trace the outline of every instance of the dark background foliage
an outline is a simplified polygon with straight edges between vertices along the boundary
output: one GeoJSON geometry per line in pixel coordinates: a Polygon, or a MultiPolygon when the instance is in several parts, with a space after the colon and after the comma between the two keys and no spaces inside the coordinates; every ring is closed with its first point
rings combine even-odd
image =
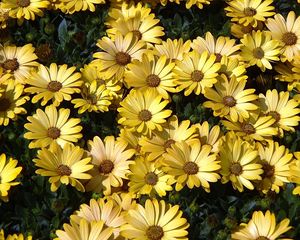
{"type": "MultiPolygon", "coordinates": [[[[28,150],[28,141],[23,138],[26,116],[21,116],[18,121],[10,123],[7,127],[0,126],[0,153],[4,153],[17,159],[23,170],[20,178],[21,184],[11,189],[9,203],[0,202],[0,228],[4,229],[6,234],[20,232],[33,235],[33,239],[50,239],[55,237],[55,230],[62,227],[63,223],[68,222],[70,214],[77,209],[81,203],[87,203],[91,197],[98,197],[90,193],[81,193],[70,187],[63,186],[55,193],[51,192],[47,178],[36,175],[34,165],[32,161],[36,154],[36,150],[28,150]]],[[[294,185],[290,184],[279,194],[260,195],[257,191],[246,191],[242,193],[233,190],[230,184],[213,183],[210,194],[201,189],[185,189],[180,192],[173,191],[166,197],[167,201],[173,204],[179,204],[190,224],[189,233],[189,239],[208,239],[221,240],[230,239],[230,232],[236,228],[240,222],[247,222],[251,217],[254,210],[270,210],[275,212],[279,221],[286,217],[291,218],[291,224],[294,228],[285,236],[300,240],[300,198],[291,194],[294,185]]],[[[9,24],[9,32],[1,30],[0,39],[2,43],[9,38],[12,43],[20,46],[31,42],[36,48],[47,49],[47,57],[40,56],[41,63],[48,65],[52,62],[62,64],[75,65],[79,69],[91,61],[93,52],[97,51],[96,40],[105,35],[105,27],[104,23],[109,5],[99,5],[94,13],[82,12],[71,15],[66,15],[58,11],[46,11],[44,17],[39,18],[35,21],[25,21],[22,26],[18,26],[13,20],[9,24]]],[[[215,36],[226,35],[230,36],[230,21],[225,15],[224,11],[225,1],[215,0],[209,6],[205,6],[203,10],[194,7],[188,10],[183,5],[169,4],[165,7],[157,6],[153,11],[160,20],[166,34],[164,38],[173,38],[194,39],[208,31],[212,32],[215,36]]],[[[97,135],[104,137],[108,135],[117,135],[116,112],[101,113],[97,114],[87,113],[79,116],[70,103],[64,103],[62,107],[68,107],[73,111],[73,115],[81,118],[84,129],[84,138],[80,143],[81,147],[86,147],[86,141],[97,135]]],[[[202,122],[206,120],[213,125],[218,124],[220,120],[212,116],[212,112],[202,107],[203,100],[201,96],[193,96],[185,97],[181,94],[176,94],[172,96],[173,101],[169,106],[180,119],[190,119],[192,123],[202,122]]],[[[272,81],[274,74],[273,70],[266,72],[270,80],[267,85],[259,83],[254,78],[260,73],[254,68],[248,70],[249,79],[248,85],[257,89],[261,92],[275,88],[282,90],[287,90],[285,84],[272,81]]],[[[300,9],[295,0],[275,0],[276,12],[286,15],[290,10],[294,10],[299,15],[300,9]]],[[[286,134],[284,139],[277,139],[280,143],[284,144],[293,151],[299,150],[300,131],[299,127],[295,133],[286,134]]],[[[28,115],[32,115],[39,106],[27,102],[26,107],[28,115]]]]}

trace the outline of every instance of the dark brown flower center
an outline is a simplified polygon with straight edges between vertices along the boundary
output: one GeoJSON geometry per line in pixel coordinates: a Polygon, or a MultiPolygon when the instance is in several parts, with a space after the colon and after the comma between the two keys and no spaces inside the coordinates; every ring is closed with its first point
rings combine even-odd
{"type": "Polygon", "coordinates": [[[248,123],[244,124],[242,127],[242,131],[246,133],[247,134],[254,134],[256,131],[252,124],[248,123]]]}
{"type": "Polygon", "coordinates": [[[134,30],[132,31],[134,38],[135,36],[138,40],[142,39],[142,35],[140,31],[138,30],[134,30]]]}
{"type": "Polygon", "coordinates": [[[249,24],[248,26],[243,26],[242,25],[241,30],[244,34],[251,33],[254,28],[249,24]]]}
{"type": "Polygon", "coordinates": [[[165,151],[168,147],[169,149],[173,143],[174,145],[175,141],[173,139],[168,139],[164,144],[164,146],[163,144],[165,151]]]}
{"type": "Polygon", "coordinates": [[[138,116],[138,118],[142,121],[146,122],[150,120],[151,120],[152,116],[151,112],[147,110],[141,110],[138,116]]]}
{"type": "Polygon", "coordinates": [[[275,119],[275,123],[279,122],[281,118],[280,114],[278,112],[274,111],[271,111],[266,115],[271,116],[275,119]]]}
{"type": "Polygon", "coordinates": [[[216,59],[215,62],[221,62],[222,57],[224,57],[219,53],[214,54],[216,55],[216,59]]]}
{"type": "Polygon", "coordinates": [[[269,238],[262,236],[258,236],[260,237],[256,238],[256,240],[271,240],[269,238]]]}
{"type": "Polygon", "coordinates": [[[262,59],[264,56],[264,52],[262,48],[260,47],[256,47],[258,48],[253,49],[253,56],[258,59],[262,59]]]}
{"type": "Polygon", "coordinates": [[[38,56],[39,60],[43,62],[47,62],[51,56],[52,55],[52,51],[50,45],[51,44],[46,43],[44,44],[42,44],[38,46],[35,50],[36,55],[38,56]]]}
{"type": "Polygon", "coordinates": [[[226,106],[231,107],[235,106],[236,104],[236,100],[231,96],[226,96],[224,97],[223,98],[223,102],[226,106]]]}
{"type": "Polygon", "coordinates": [[[156,174],[153,172],[148,172],[145,176],[145,182],[150,185],[154,186],[158,181],[158,177],[157,174],[156,174]]]}
{"type": "Polygon", "coordinates": [[[98,101],[98,97],[95,95],[88,95],[87,98],[88,103],[92,105],[96,105],[98,101]]]}
{"type": "Polygon", "coordinates": [[[146,231],[146,235],[148,239],[149,240],[161,240],[164,235],[164,232],[162,227],[158,226],[150,226],[146,231]]]}
{"type": "Polygon", "coordinates": [[[263,171],[262,178],[272,178],[274,175],[275,171],[275,167],[267,163],[263,163],[262,166],[264,173],[263,171]]]}
{"type": "Polygon", "coordinates": [[[284,45],[292,46],[290,45],[295,45],[297,42],[298,38],[296,34],[292,32],[287,32],[282,35],[282,41],[286,44],[284,45]]]}
{"type": "Polygon", "coordinates": [[[48,137],[52,138],[53,139],[57,139],[59,137],[61,132],[59,131],[61,130],[55,127],[50,127],[47,132],[48,137]]]}
{"type": "Polygon", "coordinates": [[[243,170],[242,166],[238,163],[235,163],[231,165],[230,168],[230,172],[235,175],[238,176],[242,174],[243,170]]]}
{"type": "Polygon", "coordinates": [[[195,82],[199,82],[203,79],[204,75],[201,71],[197,70],[196,70],[192,72],[191,76],[191,80],[195,82]]]}
{"type": "Polygon", "coordinates": [[[2,67],[7,70],[15,71],[19,68],[19,64],[16,58],[12,59],[9,59],[2,63],[2,67]]]}
{"type": "Polygon", "coordinates": [[[116,61],[118,65],[120,65],[124,66],[131,62],[131,56],[127,53],[122,52],[118,52],[116,55],[116,61]]]}
{"type": "Polygon", "coordinates": [[[17,5],[20,7],[28,7],[30,4],[30,0],[17,0],[17,5]]]}
{"type": "Polygon", "coordinates": [[[249,7],[244,9],[244,13],[245,15],[251,17],[249,16],[253,16],[258,12],[253,8],[249,7]]]}
{"type": "Polygon", "coordinates": [[[198,173],[199,168],[197,164],[193,162],[187,162],[183,167],[184,172],[189,175],[193,175],[197,173],[198,173]]]}
{"type": "Polygon", "coordinates": [[[1,100],[0,98],[0,112],[4,112],[8,110],[9,109],[11,104],[10,100],[6,98],[2,98],[1,100]]]}
{"type": "Polygon", "coordinates": [[[150,74],[146,79],[146,82],[149,87],[155,87],[159,86],[159,85],[161,81],[161,80],[158,76],[154,74],[150,74]]]}
{"type": "Polygon", "coordinates": [[[105,160],[101,162],[98,169],[99,169],[99,172],[103,174],[107,174],[111,173],[114,168],[114,163],[110,160],[105,160]]]}
{"type": "Polygon", "coordinates": [[[47,89],[52,92],[58,92],[62,87],[62,83],[57,81],[50,81],[48,84],[47,89]]]}
{"type": "Polygon", "coordinates": [[[69,166],[62,164],[58,166],[57,171],[60,176],[70,176],[72,173],[72,171],[69,166]]]}

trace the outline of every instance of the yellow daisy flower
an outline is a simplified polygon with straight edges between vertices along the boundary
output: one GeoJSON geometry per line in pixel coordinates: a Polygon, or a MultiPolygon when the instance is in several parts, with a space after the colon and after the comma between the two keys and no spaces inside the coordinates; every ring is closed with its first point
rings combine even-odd
{"type": "Polygon", "coordinates": [[[200,37],[200,36],[193,40],[191,44],[192,49],[198,51],[196,52],[202,53],[206,51],[210,54],[212,54],[216,55],[216,62],[220,62],[222,57],[222,56],[233,57],[237,57],[238,51],[240,47],[240,45],[236,45],[235,43],[235,39],[231,39],[228,37],[221,36],[216,39],[214,37],[210,32],[205,33],[205,38],[200,37]]]}
{"type": "Polygon", "coordinates": [[[295,160],[291,163],[290,168],[290,169],[292,175],[289,180],[294,183],[296,183],[296,185],[294,189],[293,190],[293,194],[296,195],[300,195],[300,152],[294,152],[294,154],[295,160]]]}
{"type": "Polygon", "coordinates": [[[94,12],[96,8],[95,5],[96,4],[104,4],[105,2],[105,0],[60,0],[61,2],[64,6],[65,11],[69,14],[73,14],[75,12],[81,11],[85,11],[90,10],[88,11],[94,12]]]}
{"type": "Polygon", "coordinates": [[[175,60],[182,61],[183,59],[184,53],[186,53],[190,51],[190,46],[191,42],[192,41],[188,40],[184,42],[182,38],[178,39],[171,40],[169,37],[166,41],[162,41],[161,44],[156,44],[153,50],[155,55],[162,56],[166,56],[167,58],[168,59],[175,62],[175,60]]]}
{"type": "Polygon", "coordinates": [[[283,92],[278,93],[276,89],[266,91],[266,95],[260,94],[259,95],[260,108],[265,115],[270,115],[275,119],[274,126],[278,127],[280,135],[283,136],[283,130],[288,131],[295,131],[294,127],[298,126],[300,119],[299,112],[300,114],[300,108],[298,108],[298,103],[293,99],[289,99],[289,92],[283,92]]]}
{"type": "Polygon", "coordinates": [[[43,10],[47,8],[50,3],[48,0],[3,0],[2,3],[2,7],[5,8],[10,9],[9,14],[10,17],[21,19],[25,18],[27,20],[35,20],[35,16],[43,16],[43,10]]]}
{"type": "Polygon", "coordinates": [[[31,94],[35,94],[32,98],[32,103],[37,103],[40,99],[42,107],[47,104],[49,100],[52,100],[53,105],[57,107],[64,100],[69,101],[72,99],[71,95],[75,93],[80,93],[80,88],[83,82],[80,80],[81,74],[77,72],[75,72],[76,68],[74,67],[69,68],[66,64],[59,66],[55,63],[51,63],[50,67],[45,67],[44,65],[40,64],[37,72],[33,72],[31,76],[24,81],[28,86],[24,91],[31,94]]]}
{"type": "Polygon", "coordinates": [[[162,100],[162,96],[153,91],[148,90],[144,92],[140,91],[131,90],[124,100],[120,103],[121,107],[117,109],[121,116],[118,123],[130,128],[142,134],[151,136],[153,130],[163,131],[162,124],[166,122],[166,118],[170,116],[172,112],[171,110],[163,110],[170,101],[162,100]]]}
{"type": "Polygon", "coordinates": [[[165,99],[170,99],[169,92],[176,92],[176,84],[174,81],[172,70],[173,70],[176,64],[169,61],[166,56],[156,57],[149,54],[143,54],[141,61],[135,60],[128,64],[128,71],[124,75],[124,81],[129,88],[133,87],[138,90],[146,90],[148,89],[153,90],[159,94],[165,99]]]}
{"type": "Polygon", "coordinates": [[[113,199],[106,200],[102,198],[97,199],[99,200],[91,199],[89,204],[81,204],[79,210],[74,213],[76,214],[71,215],[70,219],[76,223],[80,224],[81,219],[84,219],[91,223],[91,222],[96,221],[104,221],[105,226],[113,229],[113,235],[116,240],[119,235],[120,231],[120,227],[126,223],[123,215],[121,206],[116,203],[113,199]]]}
{"type": "Polygon", "coordinates": [[[300,69],[300,66],[295,68],[294,64],[291,63],[286,61],[286,62],[283,63],[281,62],[275,65],[275,69],[278,74],[279,75],[275,75],[275,79],[279,81],[285,82],[288,84],[287,87],[288,91],[292,91],[294,89],[299,85],[300,81],[300,74],[298,74],[292,70],[300,69]]]}
{"type": "Polygon", "coordinates": [[[136,132],[130,131],[129,129],[125,128],[121,128],[120,131],[119,135],[117,139],[117,141],[124,142],[122,143],[127,144],[127,149],[132,149],[135,151],[135,155],[140,155],[141,153],[141,147],[139,143],[139,141],[142,135],[136,132]]]}
{"type": "Polygon", "coordinates": [[[121,214],[126,215],[127,215],[127,211],[131,209],[135,209],[137,208],[137,204],[135,199],[135,195],[131,193],[127,192],[128,193],[113,193],[112,195],[106,196],[103,198],[109,200],[113,200],[117,206],[120,206],[123,211],[121,214]]]}
{"type": "Polygon", "coordinates": [[[0,240],[25,240],[23,239],[28,240],[32,240],[32,236],[28,235],[30,236],[24,237],[24,235],[22,234],[17,234],[9,235],[11,234],[7,235],[6,239],[5,237],[3,229],[1,229],[0,232],[0,240]]]}
{"type": "Polygon", "coordinates": [[[233,188],[239,190],[241,193],[245,187],[253,191],[254,187],[252,181],[255,180],[261,180],[261,176],[259,176],[263,173],[262,166],[258,162],[258,151],[253,148],[248,142],[244,141],[233,132],[228,132],[223,139],[222,146],[220,147],[219,158],[221,162],[221,169],[220,173],[222,176],[222,183],[226,183],[231,181],[233,188]]]}
{"type": "Polygon", "coordinates": [[[112,237],[113,229],[111,228],[106,228],[104,223],[103,221],[99,221],[89,222],[82,218],[79,224],[77,224],[71,221],[71,225],[69,224],[64,224],[63,226],[64,230],[56,230],[56,235],[59,236],[53,240],[89,240],[93,239],[98,240],[107,240],[111,238],[112,237]]]}
{"type": "Polygon", "coordinates": [[[22,167],[16,167],[18,163],[18,161],[12,158],[7,159],[5,154],[3,152],[0,156],[0,199],[1,199],[6,202],[8,201],[8,192],[12,186],[14,186],[20,184],[20,182],[16,182],[14,181],[20,173],[22,171],[22,167]]]}
{"type": "Polygon", "coordinates": [[[144,207],[138,203],[137,209],[129,210],[126,219],[128,223],[121,228],[121,235],[126,238],[135,240],[140,239],[149,240],[172,239],[177,240],[175,239],[187,240],[188,231],[186,230],[189,226],[185,218],[182,218],[182,211],[179,210],[179,205],[174,206],[167,204],[162,200],[158,202],[156,199],[151,200],[147,199],[144,207]]]}
{"type": "Polygon", "coordinates": [[[100,71],[105,72],[105,78],[110,78],[114,76],[119,80],[123,77],[125,70],[127,66],[132,60],[136,59],[140,60],[144,52],[146,52],[145,46],[145,42],[137,39],[132,32],[127,33],[123,38],[121,33],[117,32],[115,36],[115,40],[114,41],[107,37],[103,37],[102,39],[98,41],[97,46],[101,48],[104,51],[93,54],[93,57],[96,58],[92,63],[98,67],[100,71]]]}
{"type": "Polygon", "coordinates": [[[196,127],[196,132],[198,135],[198,137],[202,145],[210,145],[212,149],[211,148],[211,152],[215,153],[219,152],[220,142],[221,138],[223,135],[223,134],[219,126],[217,125],[213,126],[210,130],[209,122],[205,121],[201,124],[200,123],[192,125],[196,127]]]}
{"type": "Polygon", "coordinates": [[[36,113],[32,116],[27,117],[27,120],[31,123],[27,123],[23,126],[29,131],[24,134],[24,138],[32,140],[29,145],[29,148],[39,148],[51,146],[56,143],[63,147],[67,142],[78,142],[78,140],[82,138],[82,134],[79,132],[83,129],[78,124],[82,121],[78,118],[70,118],[70,109],[59,108],[61,109],[57,110],[55,106],[51,105],[46,107],[44,111],[40,109],[37,109],[36,113]]]}
{"type": "Polygon", "coordinates": [[[105,84],[98,84],[96,80],[95,80],[91,83],[86,83],[82,86],[81,93],[82,98],[78,98],[74,99],[71,101],[74,105],[75,108],[79,108],[78,113],[81,114],[85,112],[85,111],[92,112],[102,112],[109,111],[109,105],[110,105],[113,98],[110,91],[106,88],[105,84]]]}
{"type": "Polygon", "coordinates": [[[149,155],[147,158],[150,161],[155,161],[159,165],[163,158],[163,154],[167,152],[167,149],[171,147],[176,142],[184,141],[190,145],[197,136],[195,133],[196,129],[194,126],[190,126],[190,120],[185,120],[179,123],[176,115],[172,115],[168,120],[163,126],[163,132],[155,132],[151,138],[145,137],[141,137],[139,143],[141,147],[141,151],[149,155]]]}
{"type": "Polygon", "coordinates": [[[264,141],[278,134],[278,132],[277,128],[273,127],[273,123],[274,124],[276,120],[271,116],[260,116],[257,114],[253,114],[251,113],[249,114],[250,118],[241,122],[234,122],[229,119],[229,121],[227,120],[221,120],[221,121],[226,128],[226,129],[230,131],[234,131],[237,135],[242,137],[245,140],[249,140],[264,141]]]}
{"type": "Polygon", "coordinates": [[[253,31],[252,34],[246,34],[241,41],[243,45],[241,47],[241,52],[240,54],[244,61],[250,66],[256,65],[263,71],[267,69],[272,69],[272,65],[269,63],[275,61],[279,61],[279,56],[281,51],[281,47],[280,42],[276,40],[272,40],[272,36],[270,32],[266,31],[256,31],[258,32],[253,31]]]}
{"type": "Polygon", "coordinates": [[[222,74],[226,75],[229,78],[231,78],[235,76],[237,81],[239,82],[241,80],[247,80],[248,76],[246,74],[246,68],[244,64],[240,64],[240,62],[238,58],[230,58],[225,55],[221,58],[220,64],[221,62],[221,67],[219,71],[218,72],[220,76],[219,77],[221,80],[222,78],[222,74]]]}
{"type": "Polygon", "coordinates": [[[37,59],[37,57],[35,53],[34,54],[35,48],[31,46],[33,45],[32,44],[28,44],[21,47],[17,47],[13,45],[3,46],[5,47],[0,47],[0,65],[4,70],[6,72],[11,72],[13,77],[16,82],[17,83],[25,84],[25,79],[29,78],[31,75],[31,69],[34,67],[38,66],[38,62],[33,61],[37,59]]]}
{"type": "Polygon", "coordinates": [[[20,84],[15,84],[15,82],[11,79],[7,81],[7,85],[1,85],[0,83],[0,126],[2,125],[7,126],[11,120],[15,121],[17,119],[17,115],[21,114],[25,114],[27,113],[26,109],[21,106],[26,103],[29,99],[29,97],[27,96],[20,96],[23,94],[24,86],[20,84]]]}
{"type": "Polygon", "coordinates": [[[292,61],[295,55],[296,57],[299,53],[300,47],[300,17],[295,18],[297,17],[296,16],[295,12],[291,11],[288,15],[285,21],[284,17],[280,14],[275,14],[274,19],[270,18],[269,18],[266,23],[267,28],[271,31],[272,37],[274,39],[278,40],[283,44],[283,48],[281,58],[282,61],[287,61],[285,60],[292,61]]]}
{"type": "Polygon", "coordinates": [[[173,178],[169,175],[165,173],[160,169],[156,167],[154,162],[150,162],[146,157],[141,156],[136,158],[134,162],[130,167],[131,173],[128,175],[129,179],[129,192],[135,193],[139,195],[146,194],[154,198],[156,194],[161,197],[166,196],[166,192],[172,190],[173,178]]]}
{"type": "Polygon", "coordinates": [[[212,0],[186,0],[186,8],[189,9],[194,5],[196,5],[199,9],[203,9],[204,5],[203,7],[204,4],[209,5],[212,0]]]}
{"type": "Polygon", "coordinates": [[[243,24],[237,24],[235,23],[231,24],[231,29],[230,27],[231,34],[235,37],[240,39],[243,38],[244,34],[251,34],[254,29],[254,31],[263,30],[264,26],[264,23],[259,21],[257,21],[257,25],[258,26],[254,27],[251,25],[244,26],[243,24]]]}
{"type": "Polygon", "coordinates": [[[215,63],[216,57],[215,55],[211,55],[206,51],[201,54],[196,51],[192,51],[192,52],[185,54],[183,61],[176,61],[176,66],[173,71],[175,80],[178,85],[178,91],[184,90],[184,95],[186,96],[190,95],[193,91],[197,95],[205,93],[205,89],[213,86],[213,84],[217,82],[217,78],[218,73],[217,73],[221,66],[221,63],[215,63]]]}
{"type": "Polygon", "coordinates": [[[220,177],[217,171],[221,168],[220,163],[216,158],[216,155],[211,152],[211,146],[207,145],[201,145],[200,140],[192,142],[191,146],[184,142],[184,141],[173,144],[172,147],[167,149],[167,153],[163,154],[162,167],[163,171],[175,178],[176,182],[175,190],[179,191],[186,185],[191,189],[195,187],[203,187],[205,191],[210,192],[210,187],[209,182],[216,182],[220,177]]]}
{"type": "MultiPolygon", "coordinates": [[[[274,213],[272,213],[268,210],[265,214],[260,211],[255,211],[252,216],[252,218],[247,224],[245,223],[240,224],[240,229],[236,231],[231,235],[231,240],[269,240],[284,239],[282,238],[277,238],[292,228],[289,225],[290,220],[287,217],[278,224],[276,224],[276,218],[274,213]]],[[[286,240],[290,239],[284,238],[286,240]]]]}
{"type": "Polygon", "coordinates": [[[233,122],[242,121],[249,118],[249,111],[257,110],[258,106],[253,102],[259,97],[254,93],[256,89],[245,89],[246,84],[246,80],[242,80],[238,81],[235,76],[229,79],[225,75],[214,85],[214,88],[207,88],[204,95],[209,101],[204,102],[203,106],[207,108],[212,108],[214,116],[226,117],[230,117],[233,122]]]}
{"type": "Polygon", "coordinates": [[[257,188],[265,194],[269,192],[270,190],[279,193],[281,187],[283,187],[284,183],[290,183],[289,178],[293,176],[290,170],[290,165],[293,160],[293,154],[289,153],[289,150],[283,145],[279,146],[278,142],[269,141],[267,146],[260,144],[262,143],[257,143],[257,147],[260,159],[259,163],[261,164],[263,169],[262,180],[258,183],[257,188]]]}
{"type": "Polygon", "coordinates": [[[160,37],[164,35],[164,28],[158,25],[161,20],[157,19],[153,13],[146,16],[141,16],[141,12],[137,11],[133,17],[128,18],[122,15],[116,20],[111,21],[108,23],[111,28],[107,30],[108,36],[113,40],[115,40],[115,36],[117,32],[120,32],[124,37],[127,33],[132,32],[135,37],[139,40],[143,40],[144,42],[153,44],[158,44],[162,41],[160,37]]]}
{"type": "Polygon", "coordinates": [[[127,175],[130,171],[129,170],[129,165],[133,162],[129,159],[133,156],[134,152],[132,149],[126,150],[127,144],[115,140],[114,136],[107,136],[104,140],[104,142],[97,136],[93,138],[93,141],[88,140],[89,152],[92,157],[92,163],[94,167],[93,171],[91,171],[92,176],[93,176],[86,186],[88,191],[104,192],[105,196],[111,194],[111,187],[120,187],[124,185],[123,180],[128,179],[127,175]]]}
{"type": "Polygon", "coordinates": [[[230,16],[232,22],[236,22],[245,26],[251,25],[254,27],[256,27],[259,21],[263,22],[265,21],[267,17],[271,17],[275,14],[274,10],[274,6],[272,6],[273,0],[235,0],[231,1],[226,1],[229,6],[225,8],[226,14],[229,18],[230,16]]]}

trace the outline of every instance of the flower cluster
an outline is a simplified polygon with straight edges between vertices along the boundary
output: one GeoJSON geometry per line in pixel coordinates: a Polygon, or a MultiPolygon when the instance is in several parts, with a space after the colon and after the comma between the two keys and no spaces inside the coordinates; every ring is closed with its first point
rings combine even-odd
{"type": "MultiPolygon", "coordinates": [[[[89,204],[83,204],[70,218],[70,224],[63,224],[63,230],[56,230],[57,239],[133,239],[161,240],[166,239],[187,239],[189,225],[178,205],[172,205],[156,198],[164,198],[171,190],[180,191],[184,188],[195,189],[201,188],[209,193],[213,184],[219,181],[223,184],[230,183],[236,191],[256,190],[262,194],[277,193],[289,183],[295,183],[294,194],[300,196],[300,152],[294,152],[280,142],[287,134],[295,132],[300,120],[300,18],[291,10],[286,17],[275,13],[273,0],[236,0],[226,1],[225,13],[230,18],[232,38],[225,36],[216,37],[210,32],[191,40],[164,38],[165,32],[159,20],[150,9],[159,3],[165,6],[168,1],[147,1],[135,4],[122,1],[112,1],[105,21],[106,35],[97,41],[98,52],[93,53],[93,60],[81,68],[53,62],[47,66],[41,62],[32,43],[17,47],[9,42],[0,48],[0,126],[7,126],[27,114],[27,103],[34,107],[34,113],[26,117],[24,138],[29,141],[28,148],[38,150],[32,162],[36,168],[35,173],[44,177],[49,177],[50,189],[55,193],[62,185],[70,185],[79,191],[101,194],[103,198],[91,199],[89,204]],[[220,121],[218,126],[206,121],[195,123],[179,117],[173,107],[175,94],[190,97],[200,96],[204,100],[200,104],[211,112],[212,116],[220,121]],[[83,114],[101,114],[110,111],[117,112],[118,135],[101,136],[97,134],[90,139],[85,139],[82,122],[83,114]],[[286,89],[268,89],[260,91],[255,84],[267,86],[266,72],[275,71],[273,81],[286,83],[286,89]],[[149,199],[143,205],[140,201],[145,194],[149,199]]],[[[42,15],[44,10],[59,10],[70,15],[78,11],[95,11],[96,4],[104,4],[105,0],[2,0],[0,7],[0,26],[4,29],[9,18],[17,18],[20,23],[42,15]]],[[[275,239],[290,229],[288,219],[283,220],[277,227],[274,213],[256,211],[248,224],[243,224],[232,235],[232,239],[275,239]]],[[[17,161],[2,154],[0,158],[0,198],[7,201],[9,188],[20,183],[14,182],[23,167],[17,167],[17,161]]],[[[201,9],[212,0],[175,0],[176,5],[185,2],[187,8],[197,5],[201,9]]],[[[5,239],[2,230],[0,239],[5,239]]]]}

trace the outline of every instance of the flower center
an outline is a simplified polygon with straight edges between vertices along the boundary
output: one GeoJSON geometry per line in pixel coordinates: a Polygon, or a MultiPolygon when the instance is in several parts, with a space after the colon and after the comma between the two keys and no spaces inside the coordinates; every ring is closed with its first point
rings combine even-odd
{"type": "Polygon", "coordinates": [[[120,65],[124,66],[131,62],[131,56],[127,53],[122,52],[118,52],[116,55],[116,61],[118,65],[120,65]]]}
{"type": "Polygon", "coordinates": [[[282,41],[286,44],[284,45],[292,46],[290,45],[295,45],[297,42],[298,38],[295,33],[291,32],[287,32],[282,35],[282,41]]]}
{"type": "Polygon", "coordinates": [[[231,96],[226,96],[224,97],[223,98],[223,102],[226,106],[231,107],[235,106],[236,104],[236,100],[231,96]]]}
{"type": "Polygon", "coordinates": [[[275,171],[275,167],[267,163],[263,163],[262,166],[264,173],[263,171],[262,178],[272,178],[274,175],[275,171]]]}
{"type": "Polygon", "coordinates": [[[262,236],[258,236],[260,237],[256,238],[256,240],[271,240],[269,238],[262,236]]]}
{"type": "Polygon", "coordinates": [[[161,240],[164,235],[164,231],[163,231],[162,227],[158,226],[150,226],[146,231],[146,235],[148,239],[149,240],[161,240]]]}
{"type": "Polygon", "coordinates": [[[57,171],[60,176],[66,176],[64,175],[69,176],[70,176],[72,172],[72,171],[69,166],[62,164],[58,166],[57,171]]]}
{"type": "Polygon", "coordinates": [[[96,105],[98,101],[98,97],[95,95],[89,95],[87,98],[88,103],[90,103],[92,105],[96,105]]]}
{"type": "Polygon", "coordinates": [[[150,120],[151,120],[152,116],[151,112],[147,110],[141,110],[138,116],[138,118],[142,121],[146,122],[150,120]]]}
{"type": "Polygon", "coordinates": [[[28,7],[30,4],[30,0],[17,0],[17,5],[20,7],[28,7]]]}
{"type": "Polygon", "coordinates": [[[52,52],[50,44],[46,43],[44,44],[42,44],[38,46],[35,50],[35,52],[39,59],[44,62],[47,62],[51,56],[52,52]]]}
{"type": "Polygon", "coordinates": [[[243,132],[245,132],[247,134],[252,134],[256,132],[256,131],[252,124],[248,123],[247,123],[243,125],[242,128],[243,132]]]}
{"type": "Polygon", "coordinates": [[[9,59],[2,63],[2,67],[7,70],[15,71],[19,68],[19,64],[16,58],[12,58],[14,59],[9,59]]]}
{"type": "Polygon", "coordinates": [[[244,9],[244,13],[245,15],[251,17],[249,16],[253,16],[258,12],[253,8],[249,7],[244,9]]]}
{"type": "Polygon", "coordinates": [[[192,72],[191,76],[191,80],[195,82],[199,82],[203,79],[204,75],[201,71],[197,70],[196,70],[192,72]]]}
{"type": "Polygon", "coordinates": [[[242,174],[243,170],[242,166],[238,163],[234,163],[234,164],[230,166],[230,172],[235,175],[238,176],[241,174],[242,174]]]}
{"type": "Polygon", "coordinates": [[[146,82],[147,83],[149,87],[155,87],[159,86],[159,85],[161,81],[161,80],[158,76],[154,74],[150,74],[148,77],[147,75],[146,82]]]}
{"type": "Polygon", "coordinates": [[[142,39],[142,35],[140,31],[138,30],[134,30],[132,31],[134,38],[135,36],[138,40],[142,39]]]}
{"type": "Polygon", "coordinates": [[[223,56],[219,53],[214,54],[216,55],[216,59],[215,62],[221,62],[223,56]]]}
{"type": "Polygon", "coordinates": [[[264,52],[262,48],[260,47],[256,47],[258,48],[253,49],[253,56],[258,59],[262,59],[264,56],[264,52]]]}
{"type": "Polygon", "coordinates": [[[48,130],[47,134],[48,136],[49,137],[53,139],[57,139],[60,135],[60,129],[59,129],[55,127],[50,127],[48,130]]]}
{"type": "Polygon", "coordinates": [[[148,172],[145,176],[145,182],[150,185],[154,186],[158,181],[158,177],[157,174],[156,174],[153,172],[148,172]]]}
{"type": "Polygon", "coordinates": [[[189,162],[185,163],[185,164],[183,168],[184,172],[189,175],[193,175],[197,173],[198,173],[199,168],[197,164],[193,162],[189,162]]]}
{"type": "Polygon", "coordinates": [[[266,115],[271,116],[275,119],[275,123],[279,122],[281,118],[280,114],[278,112],[274,111],[271,111],[266,115]]]}
{"type": "Polygon", "coordinates": [[[11,104],[9,99],[5,98],[1,98],[3,99],[0,99],[0,112],[4,112],[8,110],[11,104]]]}
{"type": "Polygon", "coordinates": [[[165,151],[168,147],[169,149],[173,143],[174,145],[175,141],[173,139],[168,139],[164,144],[164,146],[163,144],[165,151]]]}
{"type": "Polygon", "coordinates": [[[57,81],[50,81],[48,84],[47,89],[52,92],[56,92],[60,90],[62,87],[62,83],[61,83],[57,81]]]}
{"type": "Polygon", "coordinates": [[[244,34],[251,33],[253,29],[253,28],[250,24],[247,26],[243,26],[242,25],[241,30],[244,34]]]}
{"type": "Polygon", "coordinates": [[[99,169],[99,172],[103,174],[107,174],[111,173],[114,168],[114,165],[112,161],[110,160],[105,160],[101,162],[98,169],[99,169]]]}

